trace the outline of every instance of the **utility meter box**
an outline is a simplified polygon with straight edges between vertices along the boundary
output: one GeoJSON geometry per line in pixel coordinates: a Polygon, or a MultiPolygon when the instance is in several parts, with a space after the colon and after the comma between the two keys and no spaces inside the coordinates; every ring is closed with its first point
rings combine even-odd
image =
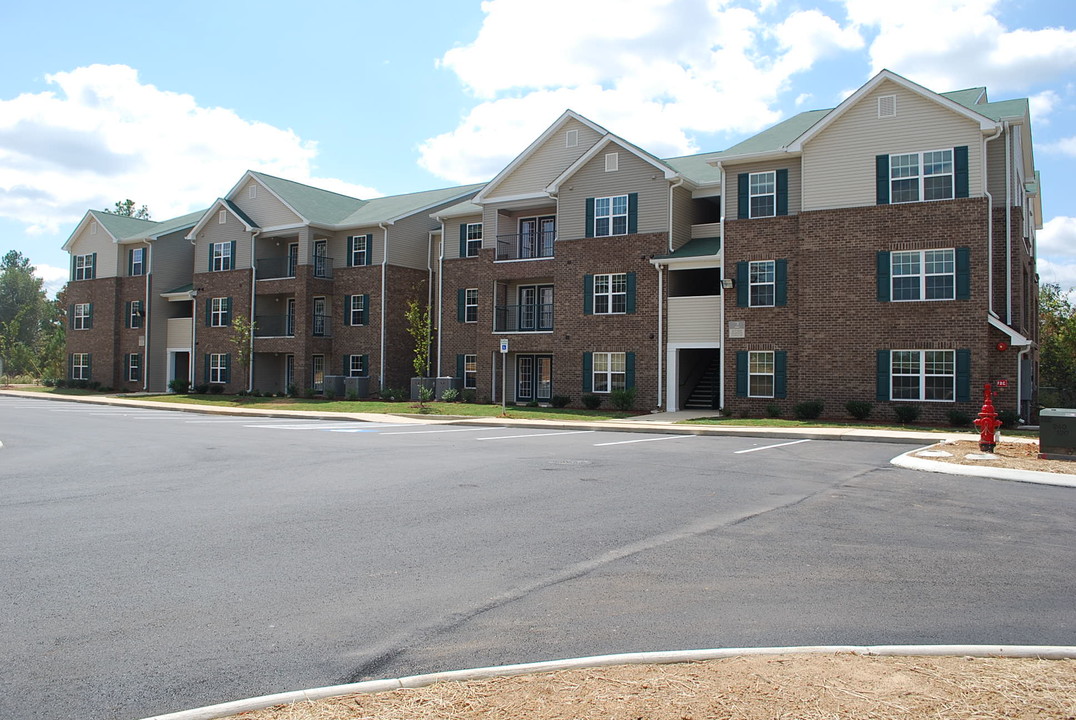
{"type": "Polygon", "coordinates": [[[1041,409],[1039,415],[1040,437],[1040,458],[1055,459],[1076,461],[1076,409],[1054,408],[1041,409]]]}

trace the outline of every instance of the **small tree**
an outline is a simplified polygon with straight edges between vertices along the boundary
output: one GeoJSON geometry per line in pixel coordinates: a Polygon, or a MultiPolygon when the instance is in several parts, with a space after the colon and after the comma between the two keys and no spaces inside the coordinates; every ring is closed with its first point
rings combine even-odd
{"type": "Polygon", "coordinates": [[[120,216],[130,217],[138,219],[149,220],[151,219],[150,213],[147,206],[143,204],[140,208],[135,209],[135,201],[128,199],[116,202],[113,209],[105,209],[104,212],[120,216]]]}
{"type": "MultiPolygon", "coordinates": [[[[431,322],[429,308],[420,306],[416,301],[410,300],[404,315],[407,322],[407,330],[414,342],[413,361],[413,368],[417,378],[426,378],[429,374],[431,336],[431,322]]],[[[418,396],[420,410],[425,412],[425,403],[432,399],[433,391],[420,380],[418,396]]]]}
{"type": "Polygon", "coordinates": [[[251,358],[253,337],[256,329],[256,322],[248,319],[245,315],[237,314],[231,320],[232,332],[231,341],[236,349],[236,359],[239,366],[247,367],[251,358]]]}

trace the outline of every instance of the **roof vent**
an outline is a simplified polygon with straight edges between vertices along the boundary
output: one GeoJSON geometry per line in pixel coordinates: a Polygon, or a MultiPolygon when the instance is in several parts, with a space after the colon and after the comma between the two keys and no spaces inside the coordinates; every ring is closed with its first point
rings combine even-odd
{"type": "Polygon", "coordinates": [[[878,117],[881,118],[895,117],[897,113],[896,108],[896,95],[887,95],[878,97],[878,117]]]}
{"type": "Polygon", "coordinates": [[[566,148],[570,148],[578,146],[578,129],[571,129],[566,132],[566,148]]]}

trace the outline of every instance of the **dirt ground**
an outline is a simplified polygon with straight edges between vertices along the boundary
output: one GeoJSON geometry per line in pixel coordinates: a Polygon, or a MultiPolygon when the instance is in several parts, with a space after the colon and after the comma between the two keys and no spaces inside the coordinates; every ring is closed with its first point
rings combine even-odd
{"type": "Polygon", "coordinates": [[[712,720],[721,719],[766,720],[840,720],[884,718],[948,720],[1000,718],[1073,720],[1076,716],[1076,661],[984,658],[870,657],[842,654],[824,655],[749,656],[687,664],[616,666],[474,681],[441,683],[422,688],[350,696],[269,708],[234,716],[247,720],[712,720]]]}
{"type": "Polygon", "coordinates": [[[993,453],[997,459],[989,460],[970,460],[965,457],[969,454],[981,454],[978,443],[973,441],[943,442],[930,447],[929,451],[942,451],[950,453],[951,457],[922,456],[930,460],[986,467],[997,467],[1057,473],[1076,474],[1076,461],[1038,459],[1039,445],[1037,440],[1007,439],[1003,436],[1001,443],[997,444],[993,453]]]}

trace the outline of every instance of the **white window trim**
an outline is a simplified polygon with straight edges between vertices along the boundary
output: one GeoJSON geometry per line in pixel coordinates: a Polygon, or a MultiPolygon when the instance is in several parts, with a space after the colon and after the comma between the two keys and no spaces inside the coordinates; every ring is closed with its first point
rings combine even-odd
{"type": "Polygon", "coordinates": [[[76,303],[74,305],[73,330],[88,330],[89,320],[91,316],[90,303],[76,303]]]}
{"type": "Polygon", "coordinates": [[[464,319],[466,323],[478,323],[478,288],[466,288],[464,294],[464,319]],[[473,313],[473,319],[471,319],[473,313]]]}
{"type": "Polygon", "coordinates": [[[773,351],[748,351],[748,397],[757,398],[774,398],[776,386],[776,353],[773,351]],[[752,377],[766,377],[770,378],[771,393],[767,394],[752,394],[752,377]],[[768,355],[771,372],[752,372],[752,358],[759,355],[768,355]]]}
{"type": "Polygon", "coordinates": [[[74,280],[79,281],[93,279],[93,254],[75,255],[75,271],[74,280]]]}
{"type": "Polygon", "coordinates": [[[618,315],[627,313],[627,273],[607,273],[603,274],[594,274],[593,282],[592,312],[596,315],[618,315]],[[616,278],[622,278],[623,291],[616,291],[614,282],[616,278]],[[623,299],[623,310],[614,310],[615,301],[618,297],[623,299]],[[599,310],[599,298],[605,299],[605,310],[599,310]],[[607,290],[599,291],[600,278],[604,280],[607,290]]]}
{"type": "Polygon", "coordinates": [[[143,269],[144,269],[145,249],[143,248],[132,248],[131,276],[140,276],[144,274],[143,269]]]}
{"type": "Polygon", "coordinates": [[[316,354],[312,356],[311,369],[311,387],[316,391],[324,391],[325,364],[325,356],[322,354],[316,354]],[[321,381],[317,380],[320,368],[321,381]]]}
{"type": "Polygon", "coordinates": [[[478,256],[482,245],[483,235],[483,223],[468,223],[465,230],[466,236],[466,249],[467,257],[474,257],[478,256]]]}
{"type": "Polygon", "coordinates": [[[749,307],[776,307],[776,260],[766,260],[764,261],[750,261],[748,268],[748,301],[749,307]],[[771,280],[762,282],[755,282],[753,279],[753,270],[756,265],[762,265],[769,264],[771,280]],[[771,302],[767,303],[756,303],[753,291],[755,287],[763,287],[768,286],[772,287],[771,302]]]}
{"type": "Polygon", "coordinates": [[[141,323],[143,316],[139,314],[142,309],[142,300],[132,300],[130,306],[130,315],[128,321],[129,327],[134,329],[141,328],[142,324],[141,323]]]}
{"type": "Polygon", "coordinates": [[[231,242],[222,242],[220,243],[212,243],[210,249],[213,259],[213,271],[218,272],[232,270],[233,264],[231,254],[231,242]]]}
{"type": "Polygon", "coordinates": [[[763,171],[749,174],[748,183],[749,194],[748,201],[748,208],[749,218],[776,217],[777,194],[776,189],[776,171],[763,171]],[[773,212],[766,214],[755,214],[753,200],[760,197],[772,197],[772,202],[773,212]],[[767,184],[773,187],[773,192],[754,192],[755,178],[769,175],[767,184]]]}
{"type": "Polygon", "coordinates": [[[930,202],[953,199],[955,195],[955,155],[954,148],[942,148],[926,151],[890,154],[889,159],[890,176],[889,181],[890,204],[905,204],[919,202],[930,202]],[[909,180],[910,177],[893,178],[894,158],[917,155],[917,198],[913,200],[895,200],[896,194],[894,187],[894,182],[909,180]],[[924,156],[928,153],[949,152],[950,173],[935,173],[927,175],[924,168],[924,156]],[[925,184],[927,178],[943,177],[948,175],[950,192],[949,197],[925,199],[925,184]]]}
{"type": "Polygon", "coordinates": [[[223,384],[226,382],[223,378],[227,370],[227,353],[211,353],[209,366],[210,370],[209,382],[212,384],[223,384]]]}
{"type": "Polygon", "coordinates": [[[944,302],[956,300],[956,253],[954,248],[938,248],[932,249],[905,251],[892,251],[890,255],[890,297],[892,302],[944,302]],[[941,298],[927,298],[927,277],[952,276],[952,296],[941,298]],[[944,273],[928,273],[926,269],[926,256],[927,252],[950,252],[953,271],[944,273]],[[919,257],[919,273],[915,275],[897,275],[894,271],[896,264],[896,255],[917,253],[919,257]],[[896,279],[910,277],[919,277],[919,296],[915,298],[897,299],[896,279]]]}
{"type": "Polygon", "coordinates": [[[477,389],[477,354],[464,354],[464,370],[463,385],[464,389],[477,389]]]}
{"type": "Polygon", "coordinates": [[[227,307],[227,302],[228,298],[224,297],[215,297],[210,299],[211,308],[210,313],[210,327],[227,327],[225,320],[228,312],[227,307]]]}
{"type": "Polygon", "coordinates": [[[368,369],[363,366],[362,354],[351,354],[349,357],[349,365],[348,369],[349,377],[363,377],[368,375],[368,369]]]}
{"type": "Polygon", "coordinates": [[[141,354],[137,353],[131,353],[127,355],[127,382],[137,382],[141,380],[141,354]],[[139,372],[139,377],[134,377],[132,371],[136,370],[139,372]]]}
{"type": "Polygon", "coordinates": [[[72,358],[71,379],[76,380],[89,380],[89,353],[72,353],[72,358]]]}
{"type": "Polygon", "coordinates": [[[627,372],[626,352],[592,352],[592,372],[591,383],[592,391],[596,394],[608,394],[615,390],[626,389],[627,372]],[[613,359],[619,358],[621,370],[614,370],[613,359]],[[605,389],[599,389],[599,377],[604,380],[605,389]],[[604,365],[604,369],[599,369],[599,364],[604,365]],[[618,375],[621,382],[616,382],[618,375]]]}
{"type": "Polygon", "coordinates": [[[368,251],[366,235],[357,235],[352,237],[352,251],[351,264],[353,267],[366,266],[366,258],[368,251]]]}
{"type": "Polygon", "coordinates": [[[594,198],[594,224],[593,233],[594,237],[610,237],[628,234],[629,195],[623,195],[594,198]],[[598,228],[600,219],[608,219],[608,233],[599,233],[598,228]],[[624,232],[614,232],[615,219],[623,217],[624,232]],[[603,201],[608,201],[608,213],[599,214],[599,205],[603,201]],[[623,198],[623,213],[615,212],[616,200],[623,198]]]}
{"type": "Polygon", "coordinates": [[[933,349],[929,350],[917,349],[895,349],[890,351],[889,369],[890,373],[889,386],[889,394],[891,402],[913,402],[952,403],[956,401],[956,351],[951,349],[933,349]],[[926,380],[932,377],[942,377],[951,378],[952,398],[946,399],[926,399],[926,380]],[[927,352],[944,352],[950,355],[951,366],[953,370],[951,374],[927,373],[926,364],[926,356],[927,352]],[[897,377],[918,377],[919,393],[917,398],[894,398],[894,382],[897,377]],[[894,366],[897,353],[918,353],[918,373],[896,373],[894,366]]]}
{"type": "Polygon", "coordinates": [[[218,224],[222,225],[226,224],[227,220],[227,211],[223,209],[218,211],[218,224]]]}
{"type": "Polygon", "coordinates": [[[365,295],[361,294],[356,294],[351,296],[351,305],[349,309],[349,313],[350,325],[355,326],[361,326],[365,324],[361,322],[363,312],[366,310],[365,305],[365,295]]]}

